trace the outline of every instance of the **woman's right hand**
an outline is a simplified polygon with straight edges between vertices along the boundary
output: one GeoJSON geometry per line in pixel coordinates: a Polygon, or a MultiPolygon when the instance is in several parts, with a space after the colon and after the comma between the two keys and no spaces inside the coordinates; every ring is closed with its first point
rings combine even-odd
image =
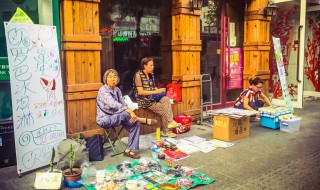
{"type": "Polygon", "coordinates": [[[137,117],[134,112],[131,112],[130,114],[131,118],[130,118],[129,122],[133,123],[136,122],[137,118],[137,117]]]}

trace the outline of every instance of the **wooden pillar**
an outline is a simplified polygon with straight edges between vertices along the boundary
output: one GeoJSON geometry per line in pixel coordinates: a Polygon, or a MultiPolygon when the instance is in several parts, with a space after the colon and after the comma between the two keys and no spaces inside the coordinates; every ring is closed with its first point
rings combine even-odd
{"type": "Polygon", "coordinates": [[[61,26],[61,53],[63,73],[65,98],[67,131],[68,136],[72,136],[82,132],[103,134],[103,131],[96,124],[96,98],[98,90],[102,85],[101,81],[100,66],[101,37],[99,35],[99,11],[98,7],[100,0],[60,0],[61,26]]]}
{"type": "Polygon", "coordinates": [[[189,0],[172,0],[172,42],[171,40],[172,47],[172,80],[176,81],[181,80],[182,82],[182,102],[183,100],[182,112],[190,115],[195,116],[194,119],[200,114],[200,53],[201,49],[200,30],[200,17],[201,11],[197,10],[191,11],[190,8],[189,0]]]}
{"type": "Polygon", "coordinates": [[[249,1],[247,7],[245,11],[244,32],[244,60],[243,83],[243,89],[248,88],[250,78],[260,77],[265,81],[264,86],[262,92],[268,95],[269,82],[270,76],[269,61],[270,41],[270,25],[271,17],[265,17],[263,10],[268,5],[269,0],[255,0],[253,1],[249,1]]]}

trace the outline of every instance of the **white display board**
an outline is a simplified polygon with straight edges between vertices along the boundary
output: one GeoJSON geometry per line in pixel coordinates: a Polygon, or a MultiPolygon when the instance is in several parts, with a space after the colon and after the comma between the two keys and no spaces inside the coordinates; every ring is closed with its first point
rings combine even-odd
{"type": "Polygon", "coordinates": [[[12,23],[4,22],[9,64],[12,101],[13,118],[17,163],[17,170],[19,174],[44,166],[49,164],[53,146],[57,153],[57,146],[61,140],[66,139],[66,131],[63,94],[60,62],[56,31],[55,26],[36,25],[32,24],[12,23]]]}
{"type": "Polygon", "coordinates": [[[272,37],[273,41],[274,47],[275,56],[277,65],[278,71],[279,76],[282,89],[283,95],[285,102],[287,108],[293,113],[294,113],[294,109],[292,105],[291,98],[289,94],[286,79],[285,69],[283,59],[281,48],[280,38],[272,37]]]}

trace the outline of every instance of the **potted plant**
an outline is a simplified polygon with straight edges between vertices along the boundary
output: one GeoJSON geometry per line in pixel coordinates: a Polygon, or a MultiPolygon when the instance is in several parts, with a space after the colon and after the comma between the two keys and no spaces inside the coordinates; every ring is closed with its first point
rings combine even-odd
{"type": "Polygon", "coordinates": [[[71,145],[69,153],[70,157],[69,164],[69,168],[65,169],[62,173],[66,181],[71,181],[75,182],[79,180],[81,176],[82,172],[81,168],[74,168],[74,164],[75,156],[74,150],[72,146],[73,145],[71,145]]]}
{"type": "Polygon", "coordinates": [[[53,166],[55,155],[55,150],[53,146],[52,149],[52,154],[50,162],[49,171],[50,172],[52,173],[53,171],[53,166]]]}

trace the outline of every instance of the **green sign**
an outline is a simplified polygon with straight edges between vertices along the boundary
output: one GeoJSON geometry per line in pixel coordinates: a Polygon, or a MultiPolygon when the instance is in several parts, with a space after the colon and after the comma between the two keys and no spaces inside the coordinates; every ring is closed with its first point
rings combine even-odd
{"type": "Polygon", "coordinates": [[[12,18],[11,18],[9,22],[14,23],[23,23],[34,24],[27,14],[21,9],[18,6],[17,9],[15,13],[12,18]]]}
{"type": "Polygon", "coordinates": [[[128,40],[128,38],[126,37],[114,37],[113,40],[115,42],[127,42],[128,40]]]}
{"type": "Polygon", "coordinates": [[[0,58],[0,80],[10,80],[9,70],[8,59],[9,58],[4,57],[2,58],[0,58]]]}

